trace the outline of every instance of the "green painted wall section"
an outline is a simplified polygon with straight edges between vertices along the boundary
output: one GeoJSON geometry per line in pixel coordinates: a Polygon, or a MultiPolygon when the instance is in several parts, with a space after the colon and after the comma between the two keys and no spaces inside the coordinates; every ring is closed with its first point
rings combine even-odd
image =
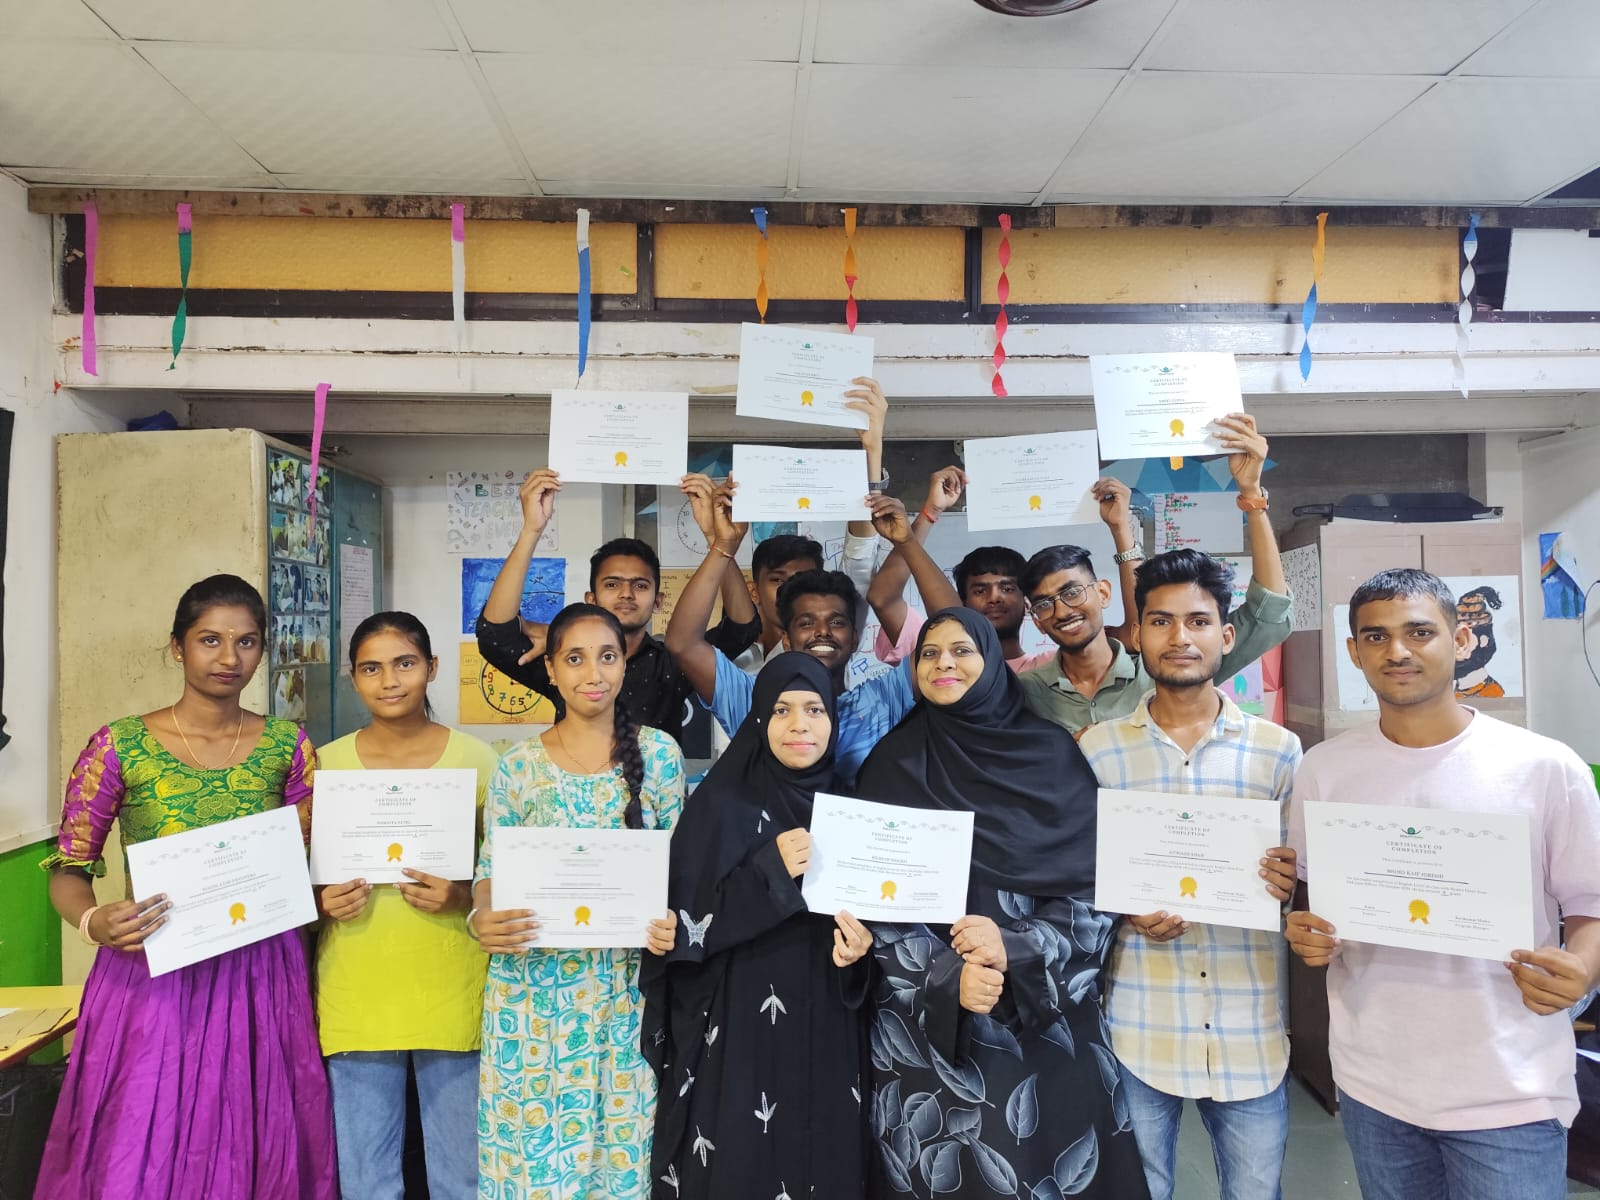
{"type": "Polygon", "coordinates": [[[0,986],[38,986],[62,983],[61,945],[62,924],[47,898],[49,877],[38,865],[55,844],[47,841],[0,854],[0,986]]]}

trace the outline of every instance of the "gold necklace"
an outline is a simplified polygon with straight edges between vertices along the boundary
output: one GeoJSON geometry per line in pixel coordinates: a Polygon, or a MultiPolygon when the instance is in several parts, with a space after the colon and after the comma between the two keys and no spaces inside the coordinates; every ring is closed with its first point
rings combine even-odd
{"type": "MultiPolygon", "coordinates": [[[[559,744],[564,754],[583,769],[585,773],[591,775],[599,773],[602,768],[591,768],[576,756],[566,745],[560,729],[561,724],[557,723],[554,728],[559,744]]],[[[608,757],[605,766],[613,765],[608,757]]]]}
{"type": "Polygon", "coordinates": [[[208,771],[220,770],[228,766],[238,746],[242,732],[244,711],[241,706],[239,721],[234,741],[223,763],[217,767],[209,767],[201,761],[190,744],[177,717],[175,705],[169,706],[169,713],[191,759],[200,769],[208,771]]]}

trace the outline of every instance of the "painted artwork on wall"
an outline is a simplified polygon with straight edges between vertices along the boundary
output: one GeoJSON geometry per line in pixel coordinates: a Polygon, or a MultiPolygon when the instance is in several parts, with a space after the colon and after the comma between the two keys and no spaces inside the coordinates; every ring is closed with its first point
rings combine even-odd
{"type": "Polygon", "coordinates": [[[459,647],[458,693],[459,705],[459,722],[464,725],[542,725],[554,722],[554,708],[548,700],[529,689],[509,679],[484,661],[475,642],[462,642],[459,647]]]}
{"type": "MultiPolygon", "coordinates": [[[[562,558],[533,558],[531,562],[528,577],[524,585],[520,614],[525,621],[549,623],[565,604],[565,574],[566,560],[562,558]]],[[[461,574],[461,633],[471,635],[475,630],[477,618],[487,600],[495,579],[504,564],[504,558],[463,558],[461,574]]]]}
{"type": "Polygon", "coordinates": [[[1457,599],[1457,619],[1472,635],[1467,656],[1456,661],[1457,696],[1463,700],[1523,697],[1522,620],[1519,577],[1513,576],[1443,577],[1443,581],[1457,599]]]}
{"type": "MultiPolygon", "coordinates": [[[[447,512],[446,543],[448,552],[463,554],[506,554],[523,526],[519,489],[525,477],[522,471],[452,471],[447,473],[446,508],[447,512]]],[[[538,552],[548,554],[558,550],[559,508],[543,532],[537,547],[538,552]]]]}

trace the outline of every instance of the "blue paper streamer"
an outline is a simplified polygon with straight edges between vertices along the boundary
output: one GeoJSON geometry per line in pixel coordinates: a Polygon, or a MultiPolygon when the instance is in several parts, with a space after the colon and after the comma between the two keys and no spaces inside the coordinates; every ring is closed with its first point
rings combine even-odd
{"type": "Polygon", "coordinates": [[[591,275],[590,252],[588,248],[583,248],[578,255],[579,284],[578,297],[578,333],[579,337],[578,356],[578,373],[580,380],[586,368],[591,322],[591,275]]]}
{"type": "Polygon", "coordinates": [[[768,236],[768,213],[766,208],[762,206],[756,206],[751,209],[753,219],[763,239],[768,236]]]}
{"type": "Polygon", "coordinates": [[[1299,363],[1303,381],[1308,380],[1312,365],[1312,354],[1309,344],[1309,333],[1315,319],[1317,307],[1317,286],[1314,281],[1309,291],[1302,310],[1302,323],[1304,336],[1299,358],[1299,363]]]}

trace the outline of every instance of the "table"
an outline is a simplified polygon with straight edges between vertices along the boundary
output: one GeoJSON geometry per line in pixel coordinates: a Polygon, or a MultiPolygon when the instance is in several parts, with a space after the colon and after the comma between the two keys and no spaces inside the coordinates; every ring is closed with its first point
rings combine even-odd
{"type": "Polygon", "coordinates": [[[0,1009],[67,1009],[66,1015],[47,1030],[34,1033],[10,1045],[0,1045],[0,1069],[21,1062],[64,1037],[76,1028],[83,989],[81,984],[47,986],[0,988],[0,1009]]]}

